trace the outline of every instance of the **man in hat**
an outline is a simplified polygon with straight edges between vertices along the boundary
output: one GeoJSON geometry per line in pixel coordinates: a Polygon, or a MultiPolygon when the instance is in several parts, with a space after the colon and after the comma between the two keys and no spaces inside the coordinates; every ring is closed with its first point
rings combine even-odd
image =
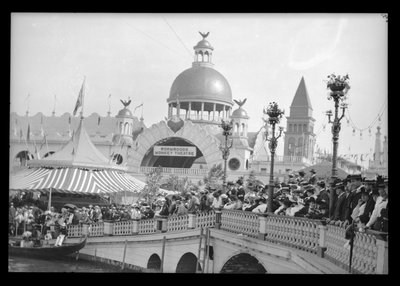
{"type": "Polygon", "coordinates": [[[305,172],[302,170],[301,170],[298,172],[297,183],[300,184],[305,181],[305,172]]]}
{"type": "Polygon", "coordinates": [[[345,187],[342,182],[337,182],[335,185],[335,191],[337,195],[337,199],[335,203],[334,211],[332,219],[334,221],[345,221],[345,213],[346,215],[345,208],[345,202],[346,196],[344,188],[346,188],[345,187]]]}
{"type": "Polygon", "coordinates": [[[228,191],[226,193],[228,196],[230,198],[237,195],[237,188],[236,190],[235,185],[232,181],[228,181],[227,183],[227,187],[228,191]]]}
{"type": "Polygon", "coordinates": [[[243,181],[242,179],[238,179],[236,183],[237,183],[237,190],[236,195],[239,200],[243,203],[244,201],[245,191],[243,185],[243,181]]]}
{"type": "Polygon", "coordinates": [[[346,210],[345,219],[346,217],[346,224],[348,224],[352,222],[352,213],[361,198],[361,190],[363,186],[362,183],[362,178],[360,174],[355,174],[357,175],[349,175],[347,178],[347,188],[346,193],[348,193],[346,200],[345,206],[346,210]]]}
{"type": "Polygon", "coordinates": [[[313,169],[310,170],[311,175],[308,181],[308,184],[315,185],[317,180],[316,175],[316,171],[313,169]]]}

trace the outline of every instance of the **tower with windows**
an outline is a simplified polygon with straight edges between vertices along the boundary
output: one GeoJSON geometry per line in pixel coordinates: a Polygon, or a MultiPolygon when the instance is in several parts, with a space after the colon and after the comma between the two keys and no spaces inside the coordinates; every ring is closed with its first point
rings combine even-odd
{"type": "Polygon", "coordinates": [[[284,156],[289,156],[304,157],[309,160],[312,160],[315,142],[314,125],[315,120],[312,116],[312,111],[313,111],[304,78],[302,77],[290,107],[290,114],[287,118],[287,123],[284,142],[284,156]]]}

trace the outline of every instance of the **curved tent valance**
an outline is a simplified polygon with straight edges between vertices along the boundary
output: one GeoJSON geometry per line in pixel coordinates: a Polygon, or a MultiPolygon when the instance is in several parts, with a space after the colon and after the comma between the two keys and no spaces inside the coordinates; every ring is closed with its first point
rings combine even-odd
{"type": "Polygon", "coordinates": [[[10,182],[10,190],[39,191],[46,192],[51,189],[52,192],[63,193],[92,194],[101,194],[114,193],[122,191],[139,192],[144,188],[145,183],[133,177],[126,173],[112,170],[101,170],[97,171],[77,168],[30,168],[11,175],[10,182]]]}

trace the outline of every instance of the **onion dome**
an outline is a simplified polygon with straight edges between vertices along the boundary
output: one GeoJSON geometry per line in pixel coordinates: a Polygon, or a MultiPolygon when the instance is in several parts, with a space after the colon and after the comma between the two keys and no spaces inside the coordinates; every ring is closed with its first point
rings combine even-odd
{"type": "Polygon", "coordinates": [[[246,111],[241,107],[239,107],[239,108],[233,111],[231,115],[231,118],[243,118],[247,119],[249,118],[246,111]]]}
{"type": "Polygon", "coordinates": [[[125,107],[126,108],[121,109],[118,113],[116,117],[128,117],[133,118],[133,116],[130,110],[125,107]]]}

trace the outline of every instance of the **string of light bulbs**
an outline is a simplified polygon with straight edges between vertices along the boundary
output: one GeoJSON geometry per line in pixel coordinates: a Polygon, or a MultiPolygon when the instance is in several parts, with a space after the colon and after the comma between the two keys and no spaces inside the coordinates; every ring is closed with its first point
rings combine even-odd
{"type": "Polygon", "coordinates": [[[349,126],[350,124],[353,129],[353,136],[355,136],[355,134],[356,130],[360,132],[360,136],[362,139],[362,135],[363,131],[368,130],[369,132],[369,136],[372,136],[371,129],[376,123],[378,120],[380,123],[382,115],[385,111],[386,105],[387,105],[387,101],[385,101],[385,102],[382,106],[378,114],[371,122],[367,127],[363,128],[357,127],[355,123],[353,121],[351,117],[349,109],[348,110],[347,114],[345,114],[345,117],[347,121],[347,125],[349,126]]]}

